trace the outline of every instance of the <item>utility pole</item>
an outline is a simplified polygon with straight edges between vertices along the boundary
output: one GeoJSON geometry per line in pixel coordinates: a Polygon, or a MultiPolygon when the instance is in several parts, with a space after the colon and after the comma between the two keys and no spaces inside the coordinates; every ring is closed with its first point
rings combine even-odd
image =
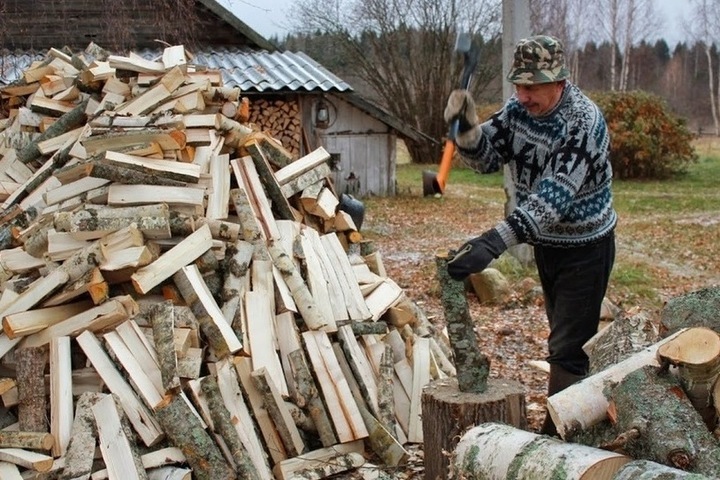
{"type": "MultiPolygon", "coordinates": [[[[530,35],[530,13],[529,0],[502,0],[502,21],[503,25],[502,40],[502,71],[503,99],[507,100],[514,92],[512,83],[506,81],[505,77],[512,66],[515,46],[519,40],[530,35]]],[[[504,188],[506,195],[505,212],[507,216],[517,204],[514,186],[511,180],[509,168],[505,165],[503,169],[504,179],[504,188]]],[[[532,250],[526,243],[509,248],[509,252],[524,266],[528,266],[533,260],[532,250]]]]}
{"type": "Polygon", "coordinates": [[[503,99],[507,100],[513,93],[513,85],[503,79],[509,71],[513,61],[513,55],[515,46],[520,39],[530,36],[530,9],[529,4],[530,0],[503,0],[502,5],[502,22],[503,26],[502,35],[502,58],[503,80],[503,99]]]}

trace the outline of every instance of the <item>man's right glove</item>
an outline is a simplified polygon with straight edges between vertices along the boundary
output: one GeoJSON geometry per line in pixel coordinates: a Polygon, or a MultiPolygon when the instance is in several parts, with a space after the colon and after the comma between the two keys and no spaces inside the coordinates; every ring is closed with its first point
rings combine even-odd
{"type": "Polygon", "coordinates": [[[493,259],[497,258],[508,248],[497,230],[493,228],[480,236],[470,240],[461,246],[453,256],[447,263],[448,275],[455,280],[463,280],[471,274],[484,270],[490,263],[493,259]]]}
{"type": "Polygon", "coordinates": [[[467,148],[474,147],[478,143],[481,133],[475,104],[468,90],[458,89],[451,92],[444,113],[444,120],[450,124],[458,120],[458,131],[455,140],[458,145],[467,148]]]}

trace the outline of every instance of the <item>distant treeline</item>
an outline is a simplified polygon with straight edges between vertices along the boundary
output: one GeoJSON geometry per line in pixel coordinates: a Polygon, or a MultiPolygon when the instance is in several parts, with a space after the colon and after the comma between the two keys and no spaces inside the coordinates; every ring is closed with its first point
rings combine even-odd
{"type": "MultiPolygon", "coordinates": [[[[661,39],[653,43],[641,42],[630,50],[630,65],[626,90],[643,90],[662,97],[674,113],[686,119],[689,127],[697,133],[708,133],[714,129],[709,99],[710,91],[709,83],[708,54],[711,59],[715,82],[719,82],[717,72],[720,60],[718,52],[714,45],[708,52],[704,43],[679,43],[672,50],[667,42],[661,39]]],[[[303,34],[271,39],[283,49],[304,52],[337,75],[351,84],[353,88],[372,98],[374,94],[354,80],[354,66],[339,54],[339,49],[332,48],[333,38],[326,34],[307,35],[303,34]]],[[[609,43],[598,44],[590,42],[582,50],[568,52],[568,62],[573,72],[573,81],[586,91],[611,91],[611,48],[609,43]]],[[[479,95],[489,102],[500,101],[502,77],[499,64],[494,79],[484,85],[479,95]]],[[[494,58],[500,63],[500,42],[489,42],[482,47],[497,50],[483,56],[487,58],[494,58]]],[[[714,91],[719,91],[716,83],[714,91]]]]}

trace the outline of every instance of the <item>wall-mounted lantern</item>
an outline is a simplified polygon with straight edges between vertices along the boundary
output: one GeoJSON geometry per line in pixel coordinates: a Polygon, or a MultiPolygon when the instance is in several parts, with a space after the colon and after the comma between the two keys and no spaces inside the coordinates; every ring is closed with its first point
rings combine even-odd
{"type": "Polygon", "coordinates": [[[322,98],[316,103],[315,122],[315,127],[323,129],[329,127],[329,119],[330,115],[329,108],[326,102],[322,98]]]}

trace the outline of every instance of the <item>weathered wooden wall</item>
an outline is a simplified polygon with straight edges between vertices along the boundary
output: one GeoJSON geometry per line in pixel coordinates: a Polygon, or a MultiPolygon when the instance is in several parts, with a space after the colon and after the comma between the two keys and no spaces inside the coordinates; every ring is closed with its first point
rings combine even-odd
{"type": "Polygon", "coordinates": [[[330,108],[330,122],[327,129],[315,129],[313,119],[317,97],[305,97],[302,101],[303,122],[310,136],[332,154],[339,154],[339,171],[334,172],[334,180],[338,194],[347,193],[361,197],[370,195],[391,196],[395,194],[396,172],[396,148],[397,134],[385,124],[352,105],[334,96],[326,96],[326,102],[330,108]],[[358,179],[354,181],[347,178],[352,175],[358,179]]]}
{"type": "Polygon", "coordinates": [[[46,50],[51,47],[59,48],[67,45],[74,50],[83,49],[91,42],[111,50],[124,50],[150,47],[157,48],[164,47],[157,40],[173,44],[184,44],[189,47],[226,45],[241,46],[248,40],[198,2],[187,0],[46,0],[18,1],[0,0],[0,38],[2,47],[11,50],[46,50]]]}

